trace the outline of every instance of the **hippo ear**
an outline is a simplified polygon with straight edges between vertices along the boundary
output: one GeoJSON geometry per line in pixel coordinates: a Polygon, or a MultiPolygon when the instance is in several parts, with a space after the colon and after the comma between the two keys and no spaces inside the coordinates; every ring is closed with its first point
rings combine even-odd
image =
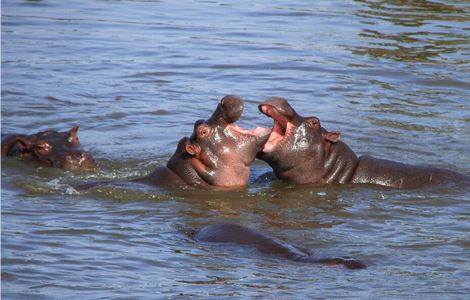
{"type": "Polygon", "coordinates": [[[69,132],[67,137],[67,141],[73,144],[78,144],[79,142],[78,136],[78,132],[79,126],[74,126],[69,132]]]}
{"type": "Polygon", "coordinates": [[[201,151],[201,149],[199,145],[189,143],[185,145],[185,148],[186,152],[193,156],[199,154],[201,151]]]}
{"type": "Polygon", "coordinates": [[[341,137],[341,133],[337,131],[333,131],[331,132],[323,132],[322,134],[324,138],[328,141],[332,143],[335,143],[339,141],[341,137]]]}
{"type": "Polygon", "coordinates": [[[31,151],[33,147],[33,143],[31,141],[24,137],[17,137],[15,141],[15,145],[22,153],[31,151]]]}

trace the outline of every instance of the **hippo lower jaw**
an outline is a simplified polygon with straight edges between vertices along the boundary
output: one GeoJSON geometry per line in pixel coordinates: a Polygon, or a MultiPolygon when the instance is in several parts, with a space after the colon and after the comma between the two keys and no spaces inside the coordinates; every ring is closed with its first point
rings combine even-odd
{"type": "Polygon", "coordinates": [[[95,162],[90,154],[86,152],[82,153],[81,154],[81,155],[76,157],[66,156],[63,162],[61,167],[65,170],[70,171],[82,170],[85,171],[94,171],[97,167],[95,162]]]}
{"type": "Polygon", "coordinates": [[[272,130],[266,127],[257,127],[253,129],[247,129],[240,127],[233,123],[231,123],[226,127],[230,130],[235,132],[240,135],[243,135],[249,138],[254,138],[256,141],[256,143],[259,148],[258,150],[261,151],[264,146],[268,141],[270,137],[272,130]]]}
{"type": "Polygon", "coordinates": [[[255,137],[262,138],[269,135],[271,131],[272,130],[266,127],[257,127],[253,129],[245,129],[236,125],[232,123],[227,126],[228,128],[237,132],[244,135],[254,136],[255,137]]]}
{"type": "Polygon", "coordinates": [[[295,130],[295,126],[290,122],[288,120],[285,116],[278,112],[278,111],[275,107],[268,104],[262,104],[259,108],[262,113],[269,117],[273,119],[274,123],[268,140],[265,144],[262,150],[263,153],[267,153],[275,151],[276,147],[283,142],[286,137],[287,133],[295,130]]]}
{"type": "Polygon", "coordinates": [[[262,152],[268,153],[269,152],[273,152],[278,144],[280,144],[284,138],[285,137],[286,129],[285,127],[281,127],[283,126],[274,120],[274,125],[271,131],[271,133],[268,140],[265,144],[262,150],[262,152]]]}

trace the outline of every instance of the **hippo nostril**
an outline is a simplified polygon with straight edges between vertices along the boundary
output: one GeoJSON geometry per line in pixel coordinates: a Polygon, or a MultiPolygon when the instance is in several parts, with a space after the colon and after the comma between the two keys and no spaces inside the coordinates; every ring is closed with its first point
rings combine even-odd
{"type": "Polygon", "coordinates": [[[223,97],[220,103],[221,103],[222,106],[230,105],[235,106],[235,105],[239,105],[244,102],[243,101],[241,97],[234,95],[227,95],[223,97]]]}
{"type": "Polygon", "coordinates": [[[233,123],[237,121],[240,117],[243,111],[244,107],[242,98],[238,96],[232,95],[228,95],[223,97],[220,102],[210,119],[208,121],[209,124],[214,125],[225,125],[229,123],[233,123]]]}

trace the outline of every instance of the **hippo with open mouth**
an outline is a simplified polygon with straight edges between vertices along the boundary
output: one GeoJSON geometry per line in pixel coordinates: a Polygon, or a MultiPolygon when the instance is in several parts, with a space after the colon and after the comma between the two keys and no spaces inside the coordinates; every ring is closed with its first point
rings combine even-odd
{"type": "MultiPolygon", "coordinates": [[[[130,181],[164,187],[179,187],[190,186],[202,188],[234,188],[246,186],[250,172],[250,165],[269,138],[270,129],[261,127],[251,130],[244,129],[234,124],[242,115],[244,108],[244,103],[241,97],[231,95],[223,97],[211,117],[206,120],[199,120],[194,123],[194,129],[191,136],[182,138],[179,142],[175,152],[165,166],[160,166],[148,175],[130,181]]],[[[77,186],[78,189],[88,188],[100,184],[99,182],[77,186]]],[[[109,181],[100,183],[111,183],[109,181]]]]}
{"type": "Polygon", "coordinates": [[[259,110],[274,121],[274,125],[268,141],[257,157],[267,162],[273,168],[275,175],[279,178],[295,184],[318,183],[338,183],[342,184],[353,183],[360,183],[373,184],[397,188],[416,188],[428,185],[433,185],[447,182],[470,181],[468,176],[450,170],[410,165],[369,156],[358,157],[347,145],[340,140],[340,133],[336,131],[328,131],[320,125],[320,120],[315,117],[302,117],[294,110],[284,98],[278,97],[271,97],[259,105],[259,110]]]}
{"type": "Polygon", "coordinates": [[[232,95],[226,95],[220,102],[211,117],[207,120],[199,120],[195,122],[192,137],[185,137],[179,141],[176,151],[170,159],[165,167],[159,167],[154,172],[143,178],[136,180],[156,185],[186,185],[204,187],[219,187],[228,188],[244,186],[247,184],[250,172],[250,165],[269,138],[270,129],[261,127],[251,130],[243,129],[235,124],[243,112],[244,104],[242,98],[232,95]]]}

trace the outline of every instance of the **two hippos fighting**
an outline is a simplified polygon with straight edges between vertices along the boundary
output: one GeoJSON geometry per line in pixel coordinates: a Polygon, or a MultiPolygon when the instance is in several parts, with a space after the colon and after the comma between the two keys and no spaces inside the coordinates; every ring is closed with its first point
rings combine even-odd
{"type": "MultiPolygon", "coordinates": [[[[370,184],[398,188],[415,188],[449,182],[470,181],[468,176],[450,170],[417,166],[366,156],[358,156],[340,139],[341,135],[338,131],[328,131],[322,127],[317,117],[301,117],[283,97],[271,97],[259,105],[260,112],[269,117],[275,122],[272,129],[260,127],[249,131],[234,124],[242,115],[244,108],[243,100],[239,96],[229,95],[222,98],[210,119],[195,121],[192,137],[184,137],[179,141],[175,152],[165,166],[159,166],[149,175],[129,181],[167,188],[195,187],[205,189],[225,189],[238,188],[247,185],[250,172],[250,164],[257,158],[265,161],[271,166],[277,178],[293,184],[370,184]]],[[[81,147],[77,136],[78,126],[69,131],[61,132],[50,130],[30,135],[16,134],[9,135],[2,139],[1,152],[2,156],[13,156],[23,160],[37,161],[42,164],[67,170],[94,170],[97,166],[92,156],[81,147]]],[[[291,260],[332,265],[343,265],[350,269],[364,268],[365,264],[357,260],[344,258],[334,258],[316,259],[304,251],[246,227],[233,224],[219,224],[204,227],[194,235],[195,240],[211,242],[227,242],[254,246],[262,253],[277,255],[291,260]]],[[[85,189],[104,183],[94,182],[81,185],[78,189],[85,189]]]]}

